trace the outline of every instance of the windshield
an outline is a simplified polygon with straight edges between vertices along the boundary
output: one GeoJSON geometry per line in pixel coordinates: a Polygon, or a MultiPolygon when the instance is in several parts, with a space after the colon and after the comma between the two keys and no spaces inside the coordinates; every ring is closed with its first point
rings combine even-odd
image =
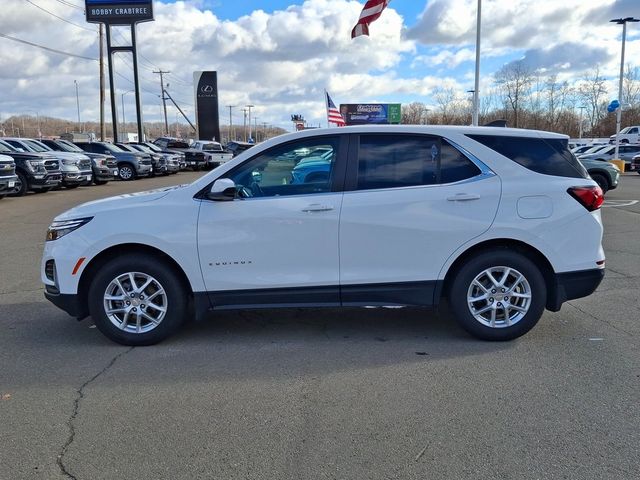
{"type": "Polygon", "coordinates": [[[5,153],[14,153],[17,151],[11,147],[7,144],[2,141],[0,141],[0,152],[5,153]]]}
{"type": "Polygon", "coordinates": [[[24,140],[23,141],[27,148],[35,152],[47,152],[51,150],[49,150],[40,144],[34,141],[24,140]]]}
{"type": "Polygon", "coordinates": [[[209,151],[221,151],[222,149],[221,145],[214,143],[207,143],[202,145],[202,150],[209,151]]]}
{"type": "Polygon", "coordinates": [[[42,149],[38,151],[46,152],[50,152],[54,150],[48,146],[37,140],[30,140],[26,141],[30,146],[33,145],[35,149],[37,147],[42,149]]]}
{"type": "Polygon", "coordinates": [[[122,153],[124,150],[119,148],[115,145],[108,143],[104,142],[106,143],[102,143],[103,147],[112,152],[122,153]]]}
{"type": "Polygon", "coordinates": [[[58,140],[57,139],[56,144],[65,151],[70,152],[84,152],[83,150],[74,144],[70,142],[63,140],[58,140]]]}
{"type": "Polygon", "coordinates": [[[167,148],[174,148],[183,149],[187,149],[189,148],[189,144],[185,142],[175,141],[171,141],[170,143],[169,141],[167,148]]]}
{"type": "Polygon", "coordinates": [[[162,152],[162,149],[157,146],[157,145],[149,143],[146,143],[143,145],[155,152],[162,152]]]}
{"type": "Polygon", "coordinates": [[[133,145],[131,146],[141,151],[147,153],[156,153],[147,145],[138,144],[137,145],[133,145]]]}
{"type": "Polygon", "coordinates": [[[608,145],[596,145],[583,152],[584,154],[588,154],[595,153],[599,151],[609,147],[608,145]]]}

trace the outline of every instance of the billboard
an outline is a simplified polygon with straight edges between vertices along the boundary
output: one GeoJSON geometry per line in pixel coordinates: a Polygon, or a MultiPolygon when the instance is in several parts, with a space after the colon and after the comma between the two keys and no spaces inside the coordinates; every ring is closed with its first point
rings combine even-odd
{"type": "Polygon", "coordinates": [[[194,75],[195,102],[197,135],[199,140],[212,140],[221,141],[220,132],[218,98],[217,71],[196,71],[194,75]]]}
{"type": "Polygon", "coordinates": [[[401,120],[401,104],[340,104],[340,111],[347,125],[380,124],[399,124],[401,120]]]}
{"type": "Polygon", "coordinates": [[[90,23],[103,23],[113,25],[128,25],[153,20],[153,9],[152,0],[85,0],[85,5],[86,21],[90,23]]]}

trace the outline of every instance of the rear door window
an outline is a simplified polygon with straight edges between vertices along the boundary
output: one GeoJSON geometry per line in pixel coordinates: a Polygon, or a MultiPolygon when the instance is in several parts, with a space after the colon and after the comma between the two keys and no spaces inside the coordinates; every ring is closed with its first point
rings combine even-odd
{"type": "Polygon", "coordinates": [[[480,169],[456,148],[440,137],[425,135],[360,135],[356,189],[361,190],[394,188],[451,183],[470,178],[480,174],[480,169]]]}
{"type": "Polygon", "coordinates": [[[496,135],[479,135],[469,134],[468,137],[482,144],[528,169],[538,173],[555,176],[579,178],[589,178],[586,170],[568,149],[568,140],[551,138],[506,136],[496,135]]]}

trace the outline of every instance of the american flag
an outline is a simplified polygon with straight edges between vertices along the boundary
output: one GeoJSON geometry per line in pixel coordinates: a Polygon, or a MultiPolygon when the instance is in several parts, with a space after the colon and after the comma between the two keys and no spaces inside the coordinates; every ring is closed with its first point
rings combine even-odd
{"type": "Polygon", "coordinates": [[[351,39],[361,35],[369,35],[369,30],[368,28],[369,24],[378,19],[382,13],[382,12],[387,6],[390,0],[367,0],[367,1],[361,13],[358,21],[351,32],[351,39]]]}
{"type": "Polygon", "coordinates": [[[340,112],[336,107],[334,103],[327,92],[325,90],[327,109],[327,119],[328,123],[332,123],[338,126],[345,126],[346,123],[340,112]]]}

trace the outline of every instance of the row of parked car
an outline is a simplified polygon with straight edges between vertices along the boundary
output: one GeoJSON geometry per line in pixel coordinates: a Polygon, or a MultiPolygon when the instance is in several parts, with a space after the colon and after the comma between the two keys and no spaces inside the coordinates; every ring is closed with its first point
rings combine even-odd
{"type": "MultiPolygon", "coordinates": [[[[571,151],[588,171],[592,179],[596,181],[605,193],[617,187],[619,178],[621,172],[619,168],[609,161],[615,159],[615,146],[608,144],[594,144],[574,147],[571,151]]],[[[625,162],[625,171],[632,170],[632,158],[640,153],[640,145],[628,145],[626,144],[619,147],[619,153],[617,158],[625,162]]]]}
{"type": "Polygon", "coordinates": [[[72,141],[64,139],[37,139],[5,137],[0,139],[0,199],[7,195],[22,196],[28,191],[43,192],[62,187],[72,189],[82,185],[102,185],[116,178],[126,181],[149,176],[174,174],[186,168],[197,170],[213,168],[231,159],[235,153],[227,151],[217,142],[198,141],[191,144],[175,138],[163,137],[151,142],[114,143],[98,141],[72,141]]]}

